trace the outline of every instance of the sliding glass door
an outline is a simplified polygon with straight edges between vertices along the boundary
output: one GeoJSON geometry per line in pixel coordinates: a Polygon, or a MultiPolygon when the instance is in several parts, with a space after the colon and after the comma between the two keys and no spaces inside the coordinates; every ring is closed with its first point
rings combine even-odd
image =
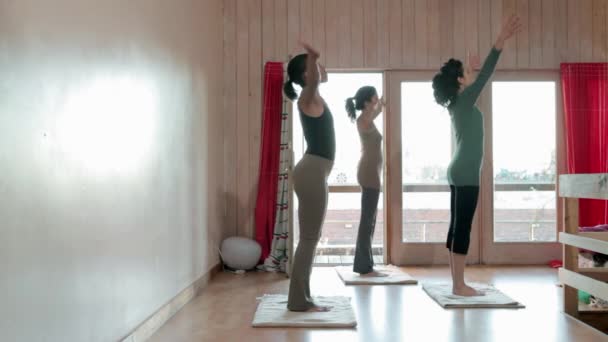
{"type": "MultiPolygon", "coordinates": [[[[480,199],[472,228],[470,253],[467,259],[469,263],[541,263],[559,256],[560,251],[555,239],[560,225],[558,219],[560,210],[556,198],[556,176],[563,146],[557,144],[561,119],[557,75],[536,73],[510,74],[499,73],[486,88],[477,104],[484,113],[485,137],[485,154],[480,187],[480,199]]],[[[386,196],[387,223],[389,260],[396,264],[442,264],[448,262],[445,242],[450,216],[450,196],[446,173],[454,148],[453,136],[449,114],[434,102],[431,81],[433,74],[425,72],[394,72],[387,72],[388,95],[388,112],[386,120],[387,179],[386,196]]]]}
{"type": "MultiPolygon", "coordinates": [[[[397,264],[440,264],[447,261],[447,251],[445,243],[450,217],[450,192],[446,174],[454,147],[449,114],[446,110],[435,103],[431,85],[432,74],[427,72],[388,72],[389,98],[389,112],[387,116],[387,174],[388,185],[386,193],[389,228],[390,261],[397,264]]],[[[477,262],[479,257],[479,244],[473,243],[470,250],[469,262],[477,262]]],[[[472,233],[473,239],[478,240],[479,220],[475,220],[472,233]]]]}
{"type": "Polygon", "coordinates": [[[485,116],[486,139],[482,194],[483,202],[482,213],[484,232],[482,236],[482,260],[486,263],[545,263],[549,260],[561,258],[561,250],[557,241],[557,232],[561,228],[560,215],[561,211],[556,194],[556,176],[563,168],[557,163],[564,160],[561,142],[562,125],[558,74],[553,73],[498,72],[488,86],[484,111],[490,114],[485,116]]]}

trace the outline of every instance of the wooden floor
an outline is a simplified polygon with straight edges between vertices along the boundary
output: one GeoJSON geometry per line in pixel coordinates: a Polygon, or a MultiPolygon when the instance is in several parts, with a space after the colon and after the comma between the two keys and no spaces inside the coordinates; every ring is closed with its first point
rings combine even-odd
{"type": "MultiPolygon", "coordinates": [[[[566,341],[608,341],[608,336],[562,313],[562,289],[557,286],[557,271],[546,267],[468,267],[468,277],[472,280],[492,283],[510,296],[526,305],[526,309],[482,309],[444,310],[425,294],[420,286],[344,286],[332,268],[320,267],[314,269],[312,280],[313,294],[324,295],[352,295],[352,301],[359,325],[353,329],[313,329],[251,328],[250,324],[256,308],[256,297],[269,293],[287,293],[288,281],[282,274],[250,273],[245,275],[219,274],[204,291],[163,326],[150,341],[220,341],[224,342],[239,341],[309,341],[320,342],[363,341],[367,342],[412,341],[434,342],[449,341],[472,342],[476,341],[535,342],[566,341]]],[[[448,270],[444,267],[431,268],[406,268],[405,270],[420,281],[439,281],[448,279],[448,270]]]]}

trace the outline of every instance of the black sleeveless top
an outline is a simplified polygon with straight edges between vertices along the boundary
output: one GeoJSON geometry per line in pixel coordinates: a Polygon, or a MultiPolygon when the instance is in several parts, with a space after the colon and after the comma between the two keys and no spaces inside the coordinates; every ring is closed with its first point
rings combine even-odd
{"type": "Polygon", "coordinates": [[[309,154],[319,156],[333,161],[335,157],[335,134],[333,117],[328,107],[324,103],[324,112],[318,117],[311,117],[300,111],[300,118],[305,139],[307,143],[306,153],[309,154]]]}

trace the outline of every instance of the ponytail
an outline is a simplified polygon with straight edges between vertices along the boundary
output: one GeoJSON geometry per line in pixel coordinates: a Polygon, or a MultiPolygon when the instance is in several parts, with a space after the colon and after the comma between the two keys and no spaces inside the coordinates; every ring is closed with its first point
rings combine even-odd
{"type": "Polygon", "coordinates": [[[365,110],[366,103],[368,103],[372,100],[373,96],[377,96],[377,90],[372,86],[364,86],[358,89],[354,97],[348,97],[345,104],[345,108],[349,118],[353,123],[356,119],[356,110],[365,110]]]}
{"type": "Polygon", "coordinates": [[[293,81],[290,79],[284,84],[283,89],[283,90],[286,96],[292,101],[293,101],[298,98],[298,95],[295,90],[293,86],[293,81]]]}
{"type": "Polygon", "coordinates": [[[287,82],[284,84],[283,89],[285,96],[289,98],[292,102],[298,98],[298,95],[295,90],[293,84],[297,84],[304,89],[305,85],[305,82],[303,78],[306,68],[307,54],[301,54],[292,58],[289,62],[287,68],[287,82]]]}
{"type": "Polygon", "coordinates": [[[352,122],[354,122],[356,118],[355,99],[354,97],[350,97],[346,99],[345,107],[347,114],[351,121],[352,122]]]}

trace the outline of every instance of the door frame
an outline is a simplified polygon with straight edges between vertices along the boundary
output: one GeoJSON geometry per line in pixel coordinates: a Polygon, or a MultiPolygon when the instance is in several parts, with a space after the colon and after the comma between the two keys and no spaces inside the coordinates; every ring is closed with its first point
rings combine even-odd
{"type": "Polygon", "coordinates": [[[482,94],[479,106],[484,114],[484,127],[485,131],[484,146],[485,150],[482,171],[480,193],[480,209],[482,227],[489,227],[486,229],[482,229],[480,242],[481,260],[483,264],[545,264],[552,259],[560,259],[562,255],[561,245],[557,240],[553,242],[508,242],[494,243],[493,239],[494,233],[494,213],[493,144],[492,81],[506,82],[511,81],[517,82],[534,81],[550,81],[555,82],[555,113],[556,181],[555,189],[556,193],[556,240],[560,231],[563,231],[563,223],[561,219],[563,211],[562,204],[559,200],[557,184],[557,175],[565,172],[565,155],[564,124],[559,70],[551,71],[544,71],[526,70],[524,71],[496,71],[493,77],[488,83],[482,94]]]}
{"type": "MultiPolygon", "coordinates": [[[[548,242],[494,243],[494,200],[493,158],[492,105],[492,81],[552,81],[556,83],[556,102],[555,106],[556,116],[556,175],[565,173],[566,169],[565,155],[564,122],[559,70],[546,71],[524,70],[520,71],[497,71],[480,96],[478,106],[484,114],[484,125],[485,131],[484,146],[485,150],[480,185],[480,196],[472,227],[471,242],[471,252],[467,257],[467,264],[545,264],[549,260],[561,258],[561,246],[558,241],[548,242]]],[[[403,186],[402,180],[401,139],[401,82],[431,81],[435,71],[411,71],[393,70],[385,72],[385,91],[387,103],[385,126],[385,189],[384,193],[386,234],[385,239],[385,254],[386,262],[398,265],[428,265],[447,264],[448,254],[443,243],[404,243],[402,233],[403,226],[402,217],[403,204],[402,191],[408,188],[421,190],[419,186],[403,186]]],[[[563,206],[556,195],[556,234],[563,230],[563,206]]],[[[557,183],[555,189],[557,195],[559,189],[557,183]]]]}
{"type": "MultiPolygon", "coordinates": [[[[407,71],[395,70],[385,72],[387,95],[387,113],[385,121],[385,156],[386,164],[385,185],[385,200],[387,241],[384,243],[387,248],[387,262],[396,265],[436,265],[448,263],[448,251],[444,242],[423,243],[419,242],[403,242],[403,224],[402,220],[403,200],[403,190],[413,190],[417,192],[434,191],[445,191],[449,194],[449,185],[403,185],[402,174],[402,164],[401,155],[402,151],[401,100],[401,82],[430,82],[436,71],[407,71]]],[[[471,244],[467,258],[467,264],[477,264],[480,260],[479,244],[471,244]]],[[[479,241],[480,216],[476,214],[473,221],[471,233],[471,241],[479,241]]]]}

